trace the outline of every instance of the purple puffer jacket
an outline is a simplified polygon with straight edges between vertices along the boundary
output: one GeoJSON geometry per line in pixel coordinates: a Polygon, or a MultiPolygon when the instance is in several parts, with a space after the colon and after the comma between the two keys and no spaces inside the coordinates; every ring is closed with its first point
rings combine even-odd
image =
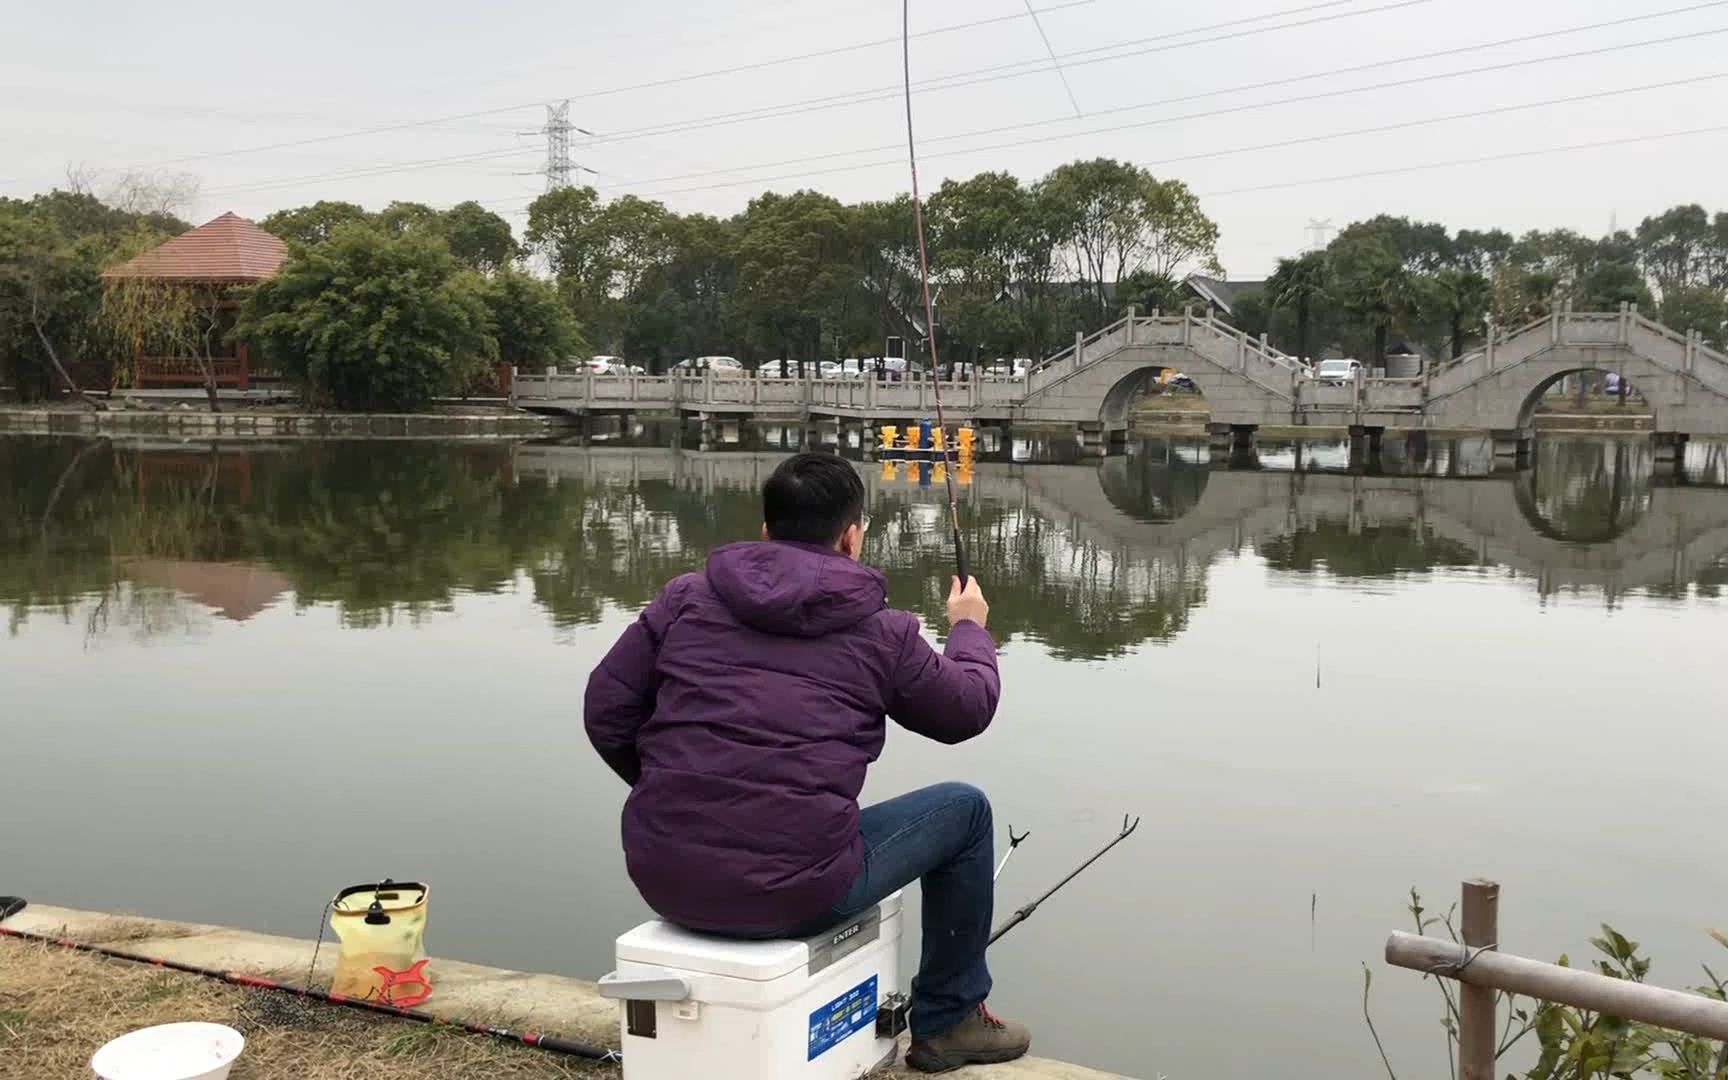
{"type": "Polygon", "coordinates": [[[955,625],[941,656],[921,637],[916,617],[887,607],[884,575],[835,551],[782,541],[732,544],[712,551],[705,570],[674,579],[615,644],[589,678],[585,699],[585,730],[605,762],[632,787],[623,811],[622,836],[628,871],[646,902],[664,918],[693,929],[724,933],[775,933],[819,916],[841,899],[862,867],[858,794],[885,741],[885,713],[910,730],[950,744],[982,733],[992,718],[1000,695],[994,641],[970,620],[955,625]]]}

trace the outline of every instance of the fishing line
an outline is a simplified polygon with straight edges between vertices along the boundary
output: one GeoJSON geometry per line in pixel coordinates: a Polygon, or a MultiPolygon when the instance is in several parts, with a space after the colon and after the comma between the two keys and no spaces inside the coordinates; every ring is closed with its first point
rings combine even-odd
{"type": "Polygon", "coordinates": [[[961,533],[957,505],[951,444],[946,425],[941,392],[926,245],[918,181],[911,92],[910,57],[909,0],[903,0],[902,50],[903,54],[903,79],[907,134],[908,157],[911,179],[911,191],[924,312],[926,316],[925,333],[929,346],[931,382],[933,386],[939,436],[942,442],[943,471],[950,516],[959,584],[963,590],[969,581],[969,562],[961,533]]]}

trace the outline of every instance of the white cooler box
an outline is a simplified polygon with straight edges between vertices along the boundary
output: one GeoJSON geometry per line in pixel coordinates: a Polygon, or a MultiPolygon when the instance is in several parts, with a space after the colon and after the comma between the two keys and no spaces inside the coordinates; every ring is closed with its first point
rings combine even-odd
{"type": "Polygon", "coordinates": [[[599,980],[601,995],[622,1001],[622,1047],[626,1080],[851,1080],[891,1061],[906,1018],[906,997],[899,993],[899,947],[902,933],[900,893],[895,893],[867,912],[809,940],[742,941],[693,933],[662,921],[646,922],[616,939],[616,970],[599,980]]]}

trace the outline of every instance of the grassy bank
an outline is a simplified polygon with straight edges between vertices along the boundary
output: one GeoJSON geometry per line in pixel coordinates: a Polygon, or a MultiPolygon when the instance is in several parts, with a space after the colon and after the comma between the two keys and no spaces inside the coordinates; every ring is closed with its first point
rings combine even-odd
{"type": "MultiPolygon", "coordinates": [[[[246,989],[144,965],[23,942],[0,940],[0,1080],[89,1080],[89,1057],[108,1040],[149,1025],[193,1020],[223,1023],[241,1032],[248,1042],[231,1080],[423,1080],[430,1077],[492,1077],[534,1080],[618,1075],[616,1070],[443,1027],[390,1019],[306,1001],[283,994],[246,989]]],[[[124,940],[125,928],[118,925],[107,940],[124,940]]]]}

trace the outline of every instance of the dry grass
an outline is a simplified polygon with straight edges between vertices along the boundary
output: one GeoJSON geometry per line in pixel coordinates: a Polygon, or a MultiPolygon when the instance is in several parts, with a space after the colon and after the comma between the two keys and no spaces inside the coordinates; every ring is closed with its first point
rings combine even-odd
{"type": "Polygon", "coordinates": [[[232,1080],[422,1080],[445,1077],[541,1080],[618,1075],[616,1070],[447,1028],[395,1020],[132,963],[30,943],[0,940],[0,1080],[90,1080],[89,1057],[105,1042],[131,1030],[159,1023],[198,1020],[228,1024],[244,1034],[248,1046],[231,1074],[232,1080]]]}

